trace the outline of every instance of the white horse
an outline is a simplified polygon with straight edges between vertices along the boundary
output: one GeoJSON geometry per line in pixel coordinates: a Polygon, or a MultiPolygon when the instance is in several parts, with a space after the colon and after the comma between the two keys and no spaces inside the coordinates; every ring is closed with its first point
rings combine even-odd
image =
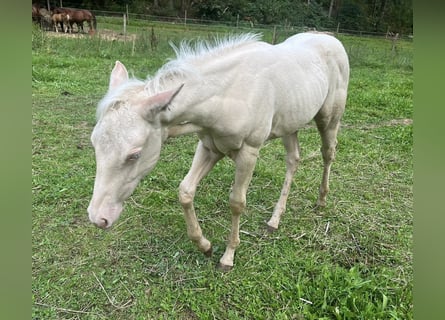
{"type": "Polygon", "coordinates": [[[159,158],[163,142],[168,138],[196,132],[200,140],[190,170],[179,186],[179,199],[183,208],[188,236],[206,256],[212,253],[211,243],[203,235],[195,213],[193,201],[198,183],[223,156],[228,156],[236,163],[235,178],[229,200],[232,216],[232,226],[226,249],[219,263],[220,269],[227,270],[233,268],[235,251],[240,242],[239,235],[240,216],[246,206],[246,194],[260,149],[266,140],[281,137],[287,152],[287,169],[281,195],[267,224],[270,230],[275,230],[285,209],[291,183],[300,158],[297,131],[314,118],[321,136],[324,168],[317,205],[324,206],[329,188],[329,173],[335,154],[337,132],[345,107],[349,77],[348,58],[343,46],[336,38],[324,34],[304,33],[295,35],[278,45],[272,45],[259,41],[258,36],[251,34],[229,37],[212,46],[202,41],[194,48],[184,43],[175,50],[178,57],[162,67],[155,76],[144,81],[130,78],[124,65],[117,61],[111,73],[108,92],[98,105],[97,122],[90,138],[95,149],[97,169],[92,199],[88,207],[89,219],[100,228],[108,228],[118,219],[123,207],[123,203],[132,193],[141,179],[152,170],[159,158]]]}

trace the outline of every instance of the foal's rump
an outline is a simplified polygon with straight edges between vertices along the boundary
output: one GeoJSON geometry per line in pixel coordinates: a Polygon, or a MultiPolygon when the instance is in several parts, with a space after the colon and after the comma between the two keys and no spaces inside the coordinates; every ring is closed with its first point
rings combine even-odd
{"type": "MultiPolygon", "coordinates": [[[[346,52],[340,41],[334,37],[323,33],[302,33],[292,36],[276,47],[291,56],[294,61],[293,65],[301,72],[304,79],[297,79],[297,82],[303,81],[304,82],[315,81],[313,89],[316,94],[316,87],[322,85],[326,85],[329,90],[335,87],[339,87],[346,89],[348,85],[349,73],[349,64],[346,52]]],[[[288,71],[293,72],[290,68],[288,71]]]]}
{"type": "MultiPolygon", "coordinates": [[[[216,59],[212,56],[196,64],[202,75],[211,80],[206,82],[206,89],[199,90],[200,95],[204,95],[208,92],[214,92],[203,100],[212,101],[205,110],[207,118],[212,119],[213,131],[220,136],[236,136],[236,138],[231,138],[235,145],[241,145],[243,140],[252,146],[260,146],[267,140],[292,134],[310,122],[326,105],[339,90],[346,92],[349,72],[348,59],[341,43],[334,37],[324,34],[303,33],[296,35],[277,45],[272,45],[259,41],[253,41],[239,45],[231,50],[226,51],[216,59]],[[210,91],[209,85],[213,87],[210,91]]],[[[343,109],[345,103],[337,103],[343,109]]]]}
{"type": "Polygon", "coordinates": [[[327,90],[319,111],[317,117],[323,117],[327,121],[339,121],[344,111],[346,100],[349,78],[349,62],[347,54],[343,46],[339,40],[332,36],[326,34],[315,32],[308,32],[295,35],[286,40],[283,44],[288,44],[296,48],[306,48],[308,57],[312,57],[311,63],[315,63],[315,70],[312,69],[313,74],[316,75],[317,71],[324,74],[323,78],[326,80],[326,87],[323,89],[327,90]]]}
{"type": "Polygon", "coordinates": [[[264,108],[269,108],[273,105],[274,113],[270,126],[269,139],[290,134],[298,130],[314,118],[325,106],[332,113],[333,104],[342,110],[337,113],[342,114],[344,107],[344,101],[334,102],[342,96],[341,91],[346,95],[349,75],[349,67],[347,55],[342,44],[335,37],[324,34],[302,33],[291,37],[282,43],[270,47],[270,67],[264,68],[264,73],[260,78],[266,80],[269,84],[263,92],[260,103],[269,103],[264,108]],[[267,94],[273,98],[266,98],[267,94]]]}

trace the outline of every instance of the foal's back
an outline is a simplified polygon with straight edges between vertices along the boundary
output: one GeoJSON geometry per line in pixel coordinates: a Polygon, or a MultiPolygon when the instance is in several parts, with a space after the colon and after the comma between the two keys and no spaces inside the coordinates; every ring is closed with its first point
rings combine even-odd
{"type": "MultiPolygon", "coordinates": [[[[225,71],[220,74],[220,83],[228,84],[221,87],[225,94],[241,104],[226,105],[220,110],[225,110],[226,114],[237,114],[237,120],[229,125],[236,131],[243,129],[255,145],[260,144],[265,140],[292,134],[312,120],[337,91],[347,91],[349,72],[348,59],[342,44],[335,37],[324,34],[308,33],[302,33],[291,37],[279,44],[273,45],[262,42],[255,42],[247,44],[228,54],[218,62],[214,62],[215,67],[218,64],[224,65],[225,71]]],[[[220,120],[225,118],[222,114],[220,120]]]]}

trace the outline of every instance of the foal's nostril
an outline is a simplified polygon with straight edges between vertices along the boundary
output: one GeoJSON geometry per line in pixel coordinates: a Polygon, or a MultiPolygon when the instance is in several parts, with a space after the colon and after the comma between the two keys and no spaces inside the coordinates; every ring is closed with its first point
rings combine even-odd
{"type": "Polygon", "coordinates": [[[107,228],[108,226],[108,220],[104,218],[101,219],[103,223],[102,227],[104,228],[107,228]]]}
{"type": "Polygon", "coordinates": [[[96,224],[97,227],[104,229],[108,227],[108,220],[104,218],[101,218],[96,224]]]}

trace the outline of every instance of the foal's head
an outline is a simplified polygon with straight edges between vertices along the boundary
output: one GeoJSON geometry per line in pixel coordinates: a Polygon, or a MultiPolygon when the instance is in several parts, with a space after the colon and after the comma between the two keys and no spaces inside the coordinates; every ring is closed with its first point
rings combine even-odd
{"type": "Polygon", "coordinates": [[[167,107],[182,87],[153,95],[149,95],[145,89],[145,83],[139,80],[129,79],[127,70],[123,64],[117,62],[111,74],[108,93],[102,100],[98,107],[98,121],[91,135],[91,139],[96,155],[96,175],[93,196],[88,207],[89,217],[91,221],[101,228],[108,228],[117,220],[122,210],[123,203],[132,193],[141,179],[153,169],[159,158],[162,142],[166,139],[167,131],[161,124],[160,115],[167,107]]]}

